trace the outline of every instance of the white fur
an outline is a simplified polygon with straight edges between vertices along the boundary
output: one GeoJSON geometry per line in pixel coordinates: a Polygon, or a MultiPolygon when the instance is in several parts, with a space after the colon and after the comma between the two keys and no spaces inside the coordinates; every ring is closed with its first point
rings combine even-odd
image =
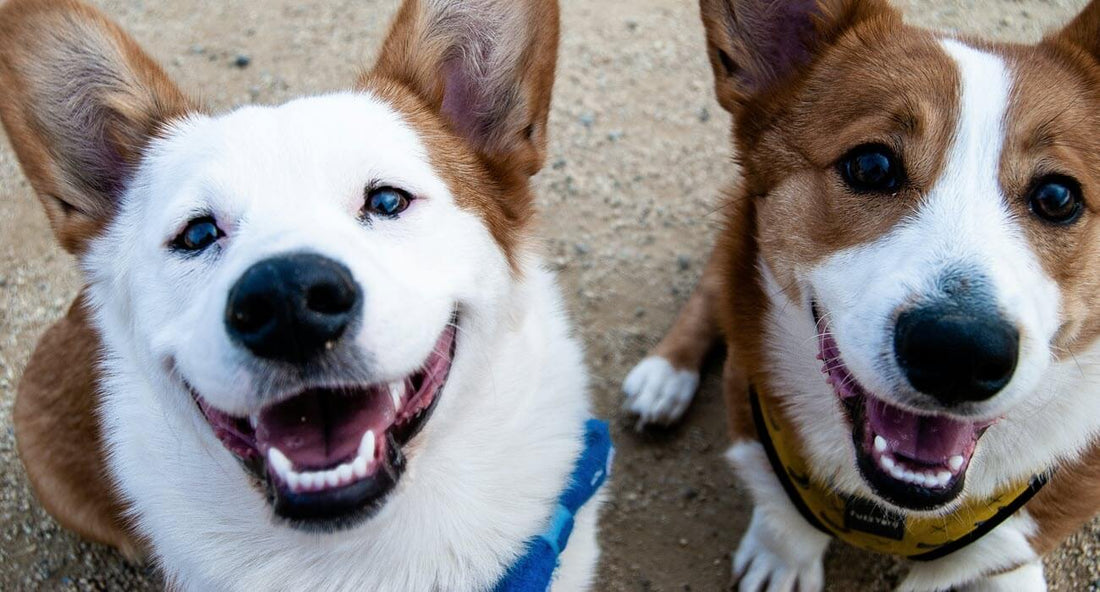
{"type": "Polygon", "coordinates": [[[770,592],[813,592],[822,590],[824,586],[823,556],[831,538],[808,524],[788,500],[786,493],[771,467],[762,445],[758,442],[745,441],[734,444],[727,453],[727,458],[735,468],[752,495],[755,505],[749,528],[741,541],[733,559],[733,577],[741,592],[754,592],[766,590],[770,592]]]}
{"type": "Polygon", "coordinates": [[[661,356],[649,356],[637,364],[625,378],[622,389],[627,398],[624,407],[633,415],[637,416],[637,430],[647,425],[671,425],[680,419],[689,406],[698,388],[700,376],[698,372],[693,370],[677,370],[671,363],[661,356]]]}
{"type": "MultiPolygon", "coordinates": [[[[198,117],[180,123],[153,147],[124,198],[119,214],[83,262],[91,280],[96,322],[106,344],[103,417],[110,448],[110,468],[170,582],[184,590],[480,590],[493,583],[523,550],[524,541],[544,527],[579,453],[588,406],[581,348],[572,336],[553,277],[522,252],[520,270],[514,274],[481,217],[459,207],[414,130],[387,104],[367,94],[347,93],[295,101],[276,108],[246,108],[218,118],[198,117]],[[408,469],[379,513],[354,529],[330,534],[306,534],[276,522],[266,501],[200,415],[180,379],[185,378],[214,406],[234,414],[251,411],[281,394],[255,395],[252,371],[225,336],[222,322],[227,290],[244,269],[266,256],[302,250],[323,254],[348,266],[366,296],[354,342],[368,359],[372,382],[409,374],[424,359],[456,307],[460,311],[458,347],[449,378],[433,417],[407,447],[408,469]],[[179,258],[164,247],[189,217],[204,212],[214,213],[227,235],[215,251],[193,258],[179,258]],[[371,181],[403,188],[418,197],[399,219],[377,219],[367,226],[355,218],[371,181]]],[[[589,582],[596,558],[594,505],[582,512],[558,576],[564,581],[589,582]]]]}
{"type": "MultiPolygon", "coordinates": [[[[774,382],[765,388],[782,399],[806,444],[805,449],[813,475],[844,492],[874,497],[855,466],[850,428],[834,392],[819,370],[815,327],[807,298],[816,298],[850,371],[868,390],[906,406],[918,399],[894,362],[892,338],[895,311],[906,302],[924,297],[936,290],[935,280],[944,269],[959,268],[986,276],[1000,310],[1020,328],[1021,350],[1017,369],[1009,385],[995,397],[964,410],[976,420],[1001,418],[983,435],[968,470],[963,498],[991,496],[997,489],[1078,457],[1100,434],[1100,344],[1068,361],[1056,361],[1049,344],[1061,322],[1058,285],[1046,274],[1009,209],[997,181],[1013,77],[1001,58],[947,39],[942,46],[959,69],[962,85],[959,122],[942,176],[911,216],[879,240],[840,251],[811,269],[796,270],[806,302],[791,302],[764,261],[759,263],[769,304],[766,320],[767,363],[774,382]]],[[[902,588],[914,590],[937,590],[965,584],[978,586],[1004,581],[1024,589],[1037,589],[1035,568],[983,580],[990,573],[1037,560],[1026,539],[1035,525],[1023,512],[999,526],[976,543],[939,561],[916,565],[902,588]]],[[[739,473],[750,485],[757,507],[789,506],[784,492],[751,487],[772,474],[769,466],[738,462],[739,473]]],[[[772,528],[787,528],[793,508],[762,514],[772,528]]],[[[816,552],[819,544],[788,537],[786,541],[804,555],[816,552]]]]}

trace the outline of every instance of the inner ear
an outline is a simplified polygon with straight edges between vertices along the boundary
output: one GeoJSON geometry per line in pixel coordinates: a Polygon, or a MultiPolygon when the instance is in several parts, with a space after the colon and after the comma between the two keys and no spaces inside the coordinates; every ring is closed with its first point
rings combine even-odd
{"type": "Polygon", "coordinates": [[[113,217],[118,201],[139,164],[147,144],[170,121],[191,112],[195,107],[127,34],[92,7],[78,2],[10,1],[0,5],[0,116],[23,170],[38,195],[60,244],[71,252],[80,253],[88,242],[113,217]]]}
{"type": "Polygon", "coordinates": [[[374,70],[361,82],[369,87],[372,79],[382,78],[398,81],[439,112],[455,133],[465,139],[495,171],[526,177],[540,170],[545,155],[545,134],[540,133],[547,121],[556,62],[558,35],[558,6],[555,0],[406,0],[397,16],[374,70]]]}

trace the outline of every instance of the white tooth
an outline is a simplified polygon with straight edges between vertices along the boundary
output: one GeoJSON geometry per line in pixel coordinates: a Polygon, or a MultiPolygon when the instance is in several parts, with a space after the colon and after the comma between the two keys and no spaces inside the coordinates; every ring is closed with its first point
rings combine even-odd
{"type": "Polygon", "coordinates": [[[340,480],[339,475],[337,470],[333,469],[325,472],[324,475],[325,483],[329,488],[333,488],[338,486],[340,480]]]}
{"type": "Polygon", "coordinates": [[[270,447],[268,455],[268,461],[271,466],[279,476],[285,480],[288,474],[292,472],[292,464],[282,452],[275,447],[270,447]]]}
{"type": "Polygon", "coordinates": [[[249,421],[252,428],[254,429],[258,426],[259,420],[259,413],[253,414],[249,416],[249,421]]]}
{"type": "Polygon", "coordinates": [[[336,470],[340,483],[347,483],[351,482],[354,476],[354,471],[352,465],[348,463],[346,463],[339,466],[336,470]]]}
{"type": "Polygon", "coordinates": [[[308,491],[312,490],[313,486],[313,473],[299,473],[300,481],[300,485],[303,491],[308,491]]]}
{"type": "Polygon", "coordinates": [[[907,470],[903,470],[903,479],[911,483],[916,482],[916,475],[914,472],[907,470]]]}
{"type": "Polygon", "coordinates": [[[941,471],[936,475],[940,483],[940,486],[946,485],[950,480],[952,476],[952,473],[948,471],[941,471]]]}
{"type": "Polygon", "coordinates": [[[355,477],[361,479],[367,477],[368,465],[368,458],[359,455],[352,464],[352,467],[355,477]]]}
{"type": "Polygon", "coordinates": [[[929,481],[927,477],[922,473],[913,473],[913,482],[920,485],[928,485],[929,481]]]}
{"type": "Polygon", "coordinates": [[[900,480],[904,479],[905,470],[899,466],[894,465],[889,471],[892,477],[896,479],[900,480]]]}
{"type": "Polygon", "coordinates": [[[960,455],[956,455],[949,458],[948,464],[952,472],[958,472],[962,466],[964,462],[964,458],[960,455]]]}
{"type": "Polygon", "coordinates": [[[366,459],[369,461],[374,458],[375,446],[376,446],[375,435],[372,430],[368,430],[363,436],[358,451],[358,456],[366,459]]]}
{"type": "Polygon", "coordinates": [[[883,455],[880,459],[880,463],[882,467],[889,471],[895,468],[896,464],[893,458],[887,455],[883,455]]]}
{"type": "Polygon", "coordinates": [[[395,381],[389,384],[389,390],[393,403],[395,411],[400,411],[402,402],[405,392],[405,382],[403,381],[395,381]]]}
{"type": "Polygon", "coordinates": [[[300,491],[302,485],[301,482],[301,477],[298,473],[291,471],[286,476],[286,481],[292,492],[296,492],[300,491]]]}
{"type": "Polygon", "coordinates": [[[875,450],[881,453],[887,451],[887,442],[882,436],[876,435],[874,439],[874,446],[875,450]]]}

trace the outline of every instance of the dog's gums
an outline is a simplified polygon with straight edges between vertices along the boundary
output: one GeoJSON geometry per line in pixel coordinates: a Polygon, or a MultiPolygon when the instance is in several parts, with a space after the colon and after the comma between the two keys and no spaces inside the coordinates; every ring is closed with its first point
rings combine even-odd
{"type": "Polygon", "coordinates": [[[822,362],[822,372],[846,410],[852,427],[857,465],[865,480],[878,495],[897,506],[912,510],[934,510],[951,502],[962,492],[966,473],[978,440],[991,423],[976,423],[942,415],[919,414],[889,403],[867,391],[848,370],[832,334],[815,307],[814,314],[817,325],[819,349],[818,359],[822,362]]]}
{"type": "Polygon", "coordinates": [[[379,509],[404,470],[405,458],[401,447],[411,440],[423,426],[435,406],[448,375],[455,350],[457,325],[452,321],[443,332],[419,371],[399,380],[356,387],[312,388],[255,412],[248,417],[237,417],[221,412],[192,390],[199,408],[221,443],[234,454],[264,487],[276,515],[303,529],[350,527],[379,509]]]}

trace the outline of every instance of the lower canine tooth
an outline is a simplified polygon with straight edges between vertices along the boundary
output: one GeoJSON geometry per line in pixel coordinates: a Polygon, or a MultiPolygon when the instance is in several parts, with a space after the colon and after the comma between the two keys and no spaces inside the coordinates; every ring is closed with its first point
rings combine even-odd
{"type": "Polygon", "coordinates": [[[948,465],[953,472],[957,472],[962,466],[964,462],[964,458],[960,455],[956,455],[949,458],[948,465]]]}
{"type": "Polygon", "coordinates": [[[368,430],[363,436],[358,451],[358,456],[368,460],[368,462],[373,459],[376,445],[375,435],[372,430],[368,430]]]}
{"type": "Polygon", "coordinates": [[[874,439],[874,447],[876,451],[881,452],[885,452],[887,449],[887,443],[885,439],[881,436],[876,435],[874,439]]]}
{"type": "Polygon", "coordinates": [[[361,479],[367,477],[368,463],[368,458],[359,455],[351,465],[355,477],[361,479]]]}
{"type": "Polygon", "coordinates": [[[287,475],[292,472],[292,465],[285,455],[275,447],[270,447],[268,454],[268,461],[271,466],[280,477],[286,479],[287,475]]]}
{"type": "Polygon", "coordinates": [[[405,382],[403,381],[397,381],[390,383],[388,388],[392,399],[395,411],[400,411],[402,402],[405,392],[405,382]]]}

